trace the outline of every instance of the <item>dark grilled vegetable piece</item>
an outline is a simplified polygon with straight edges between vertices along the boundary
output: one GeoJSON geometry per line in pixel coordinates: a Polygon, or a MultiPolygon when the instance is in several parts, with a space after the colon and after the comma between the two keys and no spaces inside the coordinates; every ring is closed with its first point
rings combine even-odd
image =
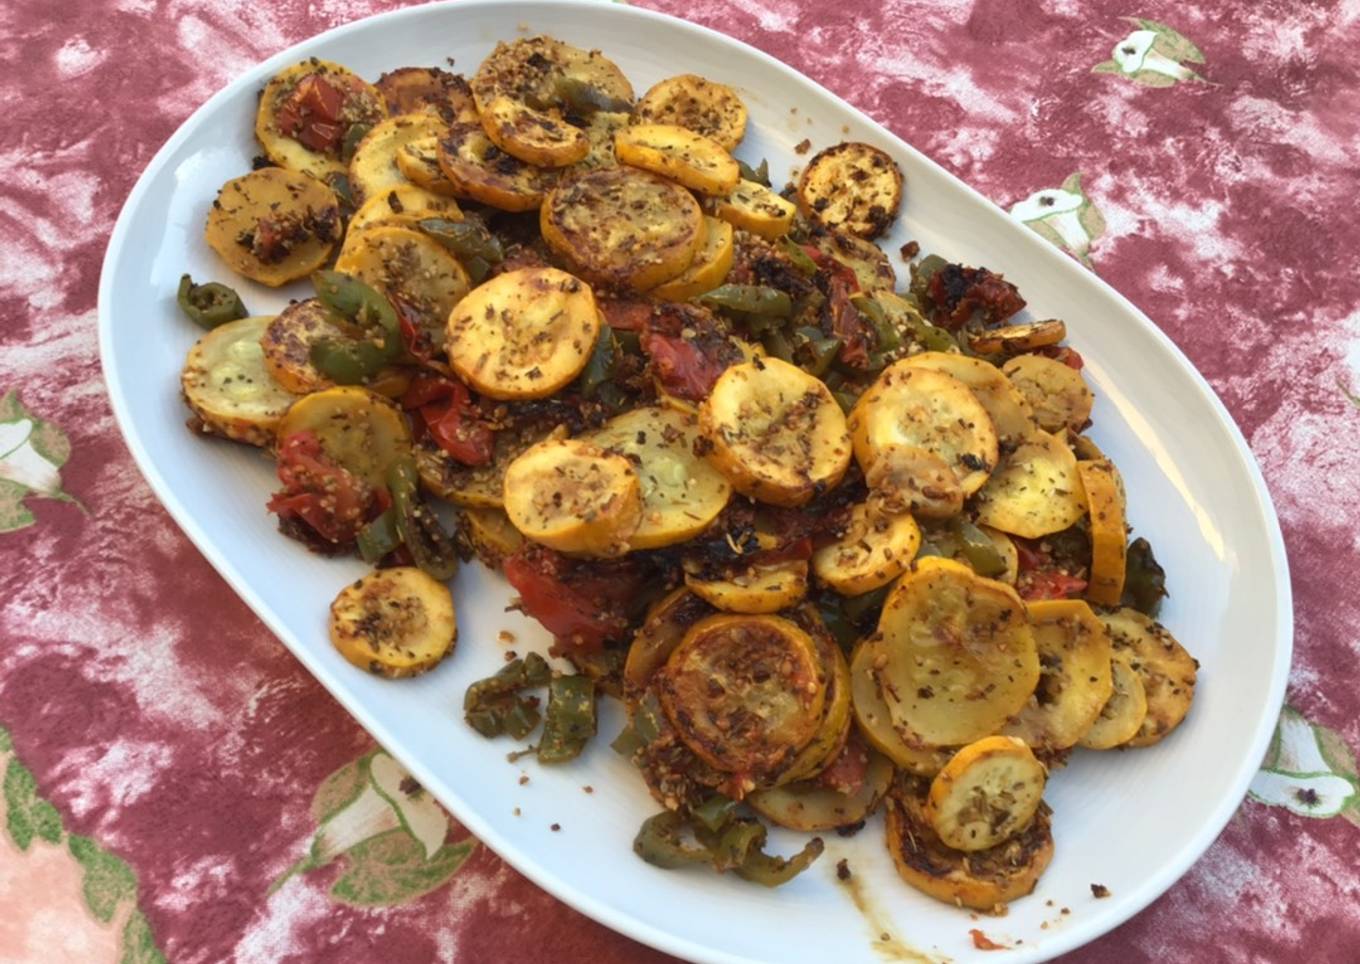
{"type": "Polygon", "coordinates": [[[540,687],[549,684],[551,672],[545,660],[536,652],[507,664],[493,676],[473,683],[466,691],[464,699],[464,711],[467,722],[482,735],[489,738],[508,733],[517,740],[527,736],[539,722],[537,700],[520,695],[523,690],[540,687]]]}
{"type": "Polygon", "coordinates": [[[1165,570],[1158,564],[1150,544],[1145,538],[1139,537],[1130,543],[1127,551],[1125,580],[1122,603],[1154,618],[1159,611],[1162,599],[1168,595],[1165,585],[1165,570]]]}
{"type": "Polygon", "coordinates": [[[222,324],[247,317],[248,312],[236,291],[228,286],[217,282],[194,283],[189,274],[183,274],[180,280],[177,293],[177,301],[180,308],[195,324],[210,330],[222,324]]]}
{"type": "Polygon", "coordinates": [[[335,271],[318,271],[312,276],[318,299],[326,306],[365,331],[376,331],[377,338],[344,339],[324,338],[313,344],[310,351],[310,360],[317,370],[339,384],[360,384],[370,379],[400,355],[402,348],[400,325],[396,312],[387,298],[357,278],[335,271]]]}
{"type": "Polygon", "coordinates": [[[539,762],[551,764],[566,762],[579,756],[588,741],[597,732],[595,681],[586,675],[558,676],[549,683],[549,698],[542,735],[538,745],[539,762]]]}
{"type": "Polygon", "coordinates": [[[401,538],[417,567],[437,580],[446,581],[456,573],[458,565],[457,551],[452,539],[430,507],[422,502],[418,494],[419,478],[413,459],[408,457],[396,460],[389,470],[388,484],[396,514],[396,522],[401,538]]]}

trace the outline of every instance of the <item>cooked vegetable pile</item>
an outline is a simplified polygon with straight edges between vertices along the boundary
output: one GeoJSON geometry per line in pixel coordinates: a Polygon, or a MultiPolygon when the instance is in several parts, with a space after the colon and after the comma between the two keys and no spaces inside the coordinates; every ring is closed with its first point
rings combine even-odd
{"type": "Polygon", "coordinates": [[[273,317],[252,317],[229,285],[183,278],[176,299],[192,322],[209,329],[189,354],[181,381],[196,429],[270,451],[280,485],[268,504],[284,534],[325,555],[360,555],[375,571],[341,590],[331,608],[330,639],[354,666],[392,678],[428,672],[453,651],[457,632],[449,581],[470,557],[504,573],[523,611],[548,629],[568,674],[531,652],[466,691],[465,719],[482,737],[528,739],[542,764],[572,761],[595,735],[600,694],[625,702],[630,722],[612,746],[631,760],[663,810],[643,823],[634,850],[657,867],[702,865],[774,887],[796,876],[823,852],[818,837],[789,859],[765,853],[767,822],[801,831],[854,830],[885,804],[888,847],[905,881],[939,900],[988,911],[1031,892],[1054,852],[1044,783],[1073,751],[1152,746],[1188,713],[1198,665],[1153,617],[1167,589],[1150,544],[1130,538],[1123,481],[1088,435],[1094,399],[1062,320],[1025,320],[1021,293],[998,273],[925,255],[902,280],[875,240],[897,219],[904,181],[892,157],[868,143],[835,143],[808,159],[796,184],[777,186],[766,163],[736,160],[748,113],[737,91],[695,74],[664,79],[640,98],[609,58],[544,36],[498,44],[470,81],[437,68],[403,67],[369,83],[339,65],[312,59],[282,71],[262,93],[255,131],[264,153],[253,170],[223,185],[204,232],[225,269],[269,287],[309,279],[313,291],[273,317]]]}

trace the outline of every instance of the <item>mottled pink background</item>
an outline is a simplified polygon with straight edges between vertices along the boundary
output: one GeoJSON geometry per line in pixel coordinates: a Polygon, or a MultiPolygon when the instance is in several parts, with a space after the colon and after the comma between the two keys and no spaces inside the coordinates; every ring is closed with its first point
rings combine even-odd
{"type": "MultiPolygon", "coordinates": [[[[233,595],[160,509],[133,466],[113,423],[98,367],[94,296],[103,249],[119,207],[150,156],[195,107],[250,64],[325,28],[398,4],[331,0],[8,0],[0,9],[3,180],[0,184],[0,391],[17,388],[28,408],[63,427],[74,446],[64,485],[89,507],[33,501],[38,524],[0,538],[0,721],[71,830],[94,836],[137,870],[140,905],[171,961],[390,960],[650,960],[658,956],[566,909],[481,848],[449,884],[408,905],[363,911],[330,903],[325,872],[271,898],[265,889],[302,850],[314,827],[307,811],[315,785],[372,743],[233,595]]],[[[1278,505],[1293,568],[1298,630],[1290,704],[1360,746],[1360,471],[1360,412],[1341,389],[1360,390],[1360,203],[1360,3],[1315,2],[1118,3],[1107,0],[904,2],[781,0],[663,0],[646,3],[746,39],[821,81],[1005,207],[1076,172],[1109,226],[1090,253],[1095,269],[1159,323],[1210,379],[1250,440],[1278,505]],[[1204,51],[1203,81],[1157,89],[1091,70],[1130,29],[1128,15],[1167,22],[1204,51]]],[[[1353,961],[1360,957],[1360,832],[1347,820],[1313,820],[1248,801],[1207,856],[1145,914],[1072,958],[1085,961],[1353,961]]]]}

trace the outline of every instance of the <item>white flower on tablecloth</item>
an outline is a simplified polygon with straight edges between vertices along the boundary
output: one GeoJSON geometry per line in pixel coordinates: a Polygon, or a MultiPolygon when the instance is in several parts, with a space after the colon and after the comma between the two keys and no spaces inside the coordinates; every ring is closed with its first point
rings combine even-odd
{"type": "Polygon", "coordinates": [[[1197,46],[1174,29],[1156,21],[1142,18],[1125,18],[1138,27],[1113,46],[1112,59],[1096,65],[1092,72],[1117,74],[1142,85],[1156,87],[1169,87],[1181,82],[1204,79],[1182,62],[1202,64],[1206,61],[1197,46]]]}
{"type": "Polygon", "coordinates": [[[69,456],[70,446],[64,434],[53,424],[36,417],[23,406],[15,392],[11,391],[0,398],[0,533],[16,531],[34,523],[35,518],[24,502],[32,496],[80,504],[63,491],[60,470],[69,456]]]}
{"type": "Polygon", "coordinates": [[[1091,267],[1089,253],[1092,245],[1104,233],[1105,223],[1103,217],[1082,189],[1080,173],[1073,173],[1058,188],[1046,188],[1036,191],[1011,207],[1010,214],[1051,242],[1075,256],[1087,266],[1091,267]]]}
{"type": "Polygon", "coordinates": [[[1360,786],[1354,754],[1335,732],[1311,723],[1292,707],[1286,707],[1283,711],[1264,764],[1250,785],[1249,796],[1256,801],[1272,806],[1282,807],[1302,816],[1321,818],[1341,816],[1360,826],[1360,786]]]}

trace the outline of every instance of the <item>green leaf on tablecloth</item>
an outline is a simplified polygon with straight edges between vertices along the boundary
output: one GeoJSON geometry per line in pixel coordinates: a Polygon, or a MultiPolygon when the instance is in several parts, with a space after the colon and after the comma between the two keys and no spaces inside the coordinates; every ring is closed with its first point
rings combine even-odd
{"type": "Polygon", "coordinates": [[[3,792],[5,801],[7,830],[11,838],[20,850],[26,851],[35,837],[51,843],[59,843],[62,833],[62,825],[60,815],[53,806],[38,795],[35,779],[30,771],[16,758],[11,757],[7,765],[3,782],[3,792]]]}
{"type": "Polygon", "coordinates": [[[324,779],[313,796],[311,811],[318,824],[324,823],[355,800],[362,791],[369,778],[369,764],[374,754],[380,751],[375,748],[359,758],[343,766],[324,779]]]}
{"type": "Polygon", "coordinates": [[[91,838],[72,834],[68,842],[69,850],[84,869],[83,893],[88,906],[97,919],[106,923],[111,920],[120,903],[128,899],[136,900],[137,878],[131,868],[120,858],[104,850],[91,838]]]}
{"type": "Polygon", "coordinates": [[[1122,72],[1118,64],[1113,60],[1108,60],[1095,65],[1092,69],[1092,73],[1098,73],[1121,74],[1122,72]]]}
{"type": "Polygon", "coordinates": [[[1339,389],[1346,398],[1356,407],[1360,409],[1360,395],[1350,390],[1342,378],[1338,376],[1336,382],[1339,389]]]}
{"type": "Polygon", "coordinates": [[[71,451],[71,445],[66,435],[54,423],[37,420],[30,441],[39,453],[58,467],[64,466],[69,459],[71,451]]]}
{"type": "Polygon", "coordinates": [[[0,753],[5,753],[12,752],[13,748],[13,744],[12,739],[8,731],[4,727],[0,727],[0,753]]]}
{"type": "Polygon", "coordinates": [[[31,417],[30,413],[25,409],[14,390],[10,390],[0,398],[0,422],[9,422],[31,417]]]}
{"type": "Polygon", "coordinates": [[[1141,85],[1156,88],[1164,88],[1173,86],[1177,83],[1176,79],[1159,72],[1151,70],[1138,70],[1128,76],[1130,80],[1141,85]]]}
{"type": "Polygon", "coordinates": [[[344,903],[360,907],[385,906],[409,901],[439,887],[457,871],[476,847],[471,839],[442,846],[428,861],[420,843],[403,829],[395,829],[364,841],[345,853],[346,871],[331,888],[331,896],[344,903]]]}
{"type": "Polygon", "coordinates": [[[1175,61],[1188,61],[1201,64],[1205,63],[1204,55],[1194,43],[1171,27],[1150,19],[1136,18],[1134,22],[1157,35],[1157,46],[1159,51],[1175,61]]]}
{"type": "Polygon", "coordinates": [[[1339,734],[1323,725],[1313,725],[1319,751],[1332,772],[1356,782],[1360,777],[1357,771],[1356,755],[1339,734]]]}
{"type": "Polygon", "coordinates": [[[166,964],[166,957],[156,946],[153,934],[145,917],[140,910],[134,909],[129,916],[121,934],[119,964],[166,964]]]}
{"type": "Polygon", "coordinates": [[[36,520],[31,511],[23,504],[23,500],[31,491],[24,486],[7,480],[0,479],[0,532],[10,532],[22,529],[33,524],[36,520]]]}

